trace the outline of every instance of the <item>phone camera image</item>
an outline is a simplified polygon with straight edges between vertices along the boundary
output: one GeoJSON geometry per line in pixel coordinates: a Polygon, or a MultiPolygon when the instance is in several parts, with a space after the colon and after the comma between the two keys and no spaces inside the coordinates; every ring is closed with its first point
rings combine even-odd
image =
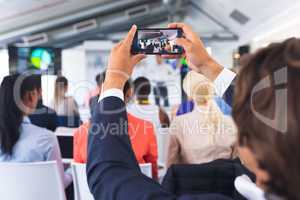
{"type": "Polygon", "coordinates": [[[142,29],[137,31],[137,36],[136,40],[137,44],[135,45],[137,48],[138,52],[149,54],[182,54],[183,48],[175,44],[176,38],[182,37],[181,36],[181,30],[179,29],[142,29]]]}

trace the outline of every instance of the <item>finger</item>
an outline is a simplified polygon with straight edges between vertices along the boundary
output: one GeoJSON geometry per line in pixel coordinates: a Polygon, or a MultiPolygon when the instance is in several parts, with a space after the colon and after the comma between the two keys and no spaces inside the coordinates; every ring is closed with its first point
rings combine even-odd
{"type": "Polygon", "coordinates": [[[168,28],[182,28],[186,25],[184,23],[180,23],[174,22],[176,23],[172,23],[168,24],[168,28]]]}
{"type": "Polygon", "coordinates": [[[146,55],[144,54],[136,54],[138,55],[134,55],[132,58],[135,64],[139,63],[140,61],[146,58],[146,55]]]}
{"type": "Polygon", "coordinates": [[[197,35],[193,30],[192,27],[184,23],[172,23],[167,26],[170,28],[180,28],[182,29],[185,36],[192,41],[196,39],[199,39],[198,33],[197,35]]]}
{"type": "Polygon", "coordinates": [[[179,28],[183,29],[184,32],[187,32],[185,31],[189,32],[193,32],[192,28],[190,28],[192,27],[184,23],[170,23],[168,26],[168,28],[179,28]]]}
{"type": "Polygon", "coordinates": [[[123,44],[123,40],[122,40],[118,42],[117,46],[121,46],[123,44]]]}
{"type": "Polygon", "coordinates": [[[134,38],[137,28],[137,26],[135,25],[133,25],[125,38],[123,42],[123,43],[126,47],[130,48],[134,38]]]}
{"type": "Polygon", "coordinates": [[[115,47],[118,48],[121,46],[122,46],[123,42],[123,40],[120,41],[120,43],[119,41],[115,47]]]}
{"type": "Polygon", "coordinates": [[[184,38],[177,38],[175,42],[176,44],[182,47],[183,47],[186,52],[189,52],[192,46],[192,43],[188,40],[184,38]]]}

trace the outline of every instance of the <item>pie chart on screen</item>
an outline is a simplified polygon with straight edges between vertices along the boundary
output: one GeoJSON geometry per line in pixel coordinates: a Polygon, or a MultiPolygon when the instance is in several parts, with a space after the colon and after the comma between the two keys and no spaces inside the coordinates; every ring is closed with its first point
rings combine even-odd
{"type": "Polygon", "coordinates": [[[36,69],[41,70],[48,70],[49,65],[53,62],[52,61],[51,55],[46,49],[38,48],[34,50],[33,50],[31,54],[31,63],[36,69]]]}

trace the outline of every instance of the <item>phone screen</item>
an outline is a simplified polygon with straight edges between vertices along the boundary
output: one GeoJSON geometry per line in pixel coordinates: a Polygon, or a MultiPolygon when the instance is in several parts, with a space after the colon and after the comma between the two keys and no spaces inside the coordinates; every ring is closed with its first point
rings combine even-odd
{"type": "Polygon", "coordinates": [[[135,36],[132,47],[132,52],[135,54],[139,53],[150,54],[182,54],[183,52],[183,48],[175,44],[176,37],[177,38],[183,37],[182,36],[182,30],[180,29],[174,28],[172,29],[138,29],[135,35],[135,36]]]}

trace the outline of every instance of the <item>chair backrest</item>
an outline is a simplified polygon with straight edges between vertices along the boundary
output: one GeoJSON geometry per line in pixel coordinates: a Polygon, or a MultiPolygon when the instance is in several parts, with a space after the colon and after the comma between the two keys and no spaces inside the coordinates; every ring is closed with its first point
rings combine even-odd
{"type": "Polygon", "coordinates": [[[56,131],[55,129],[55,135],[58,136],[73,136],[74,134],[74,130],[75,132],[76,128],[60,127],[57,127],[56,131]]]}
{"type": "Polygon", "coordinates": [[[89,189],[87,180],[86,171],[86,164],[76,163],[72,163],[72,169],[74,186],[75,200],[94,200],[94,199],[89,189]]]}
{"type": "Polygon", "coordinates": [[[166,156],[167,152],[166,152],[168,147],[167,147],[169,140],[169,129],[167,128],[158,128],[157,131],[156,136],[157,136],[158,154],[158,164],[161,166],[165,166],[166,164],[166,156]]]}
{"type": "Polygon", "coordinates": [[[153,177],[152,172],[152,164],[150,163],[144,163],[146,164],[141,164],[139,165],[142,173],[150,178],[151,178],[153,177]]]}
{"type": "Polygon", "coordinates": [[[50,162],[24,163],[12,163],[0,162],[0,199],[15,200],[66,200],[63,184],[58,170],[57,164],[54,160],[50,162]]]}
{"type": "Polygon", "coordinates": [[[76,128],[80,126],[80,117],[78,116],[57,116],[57,126],[59,127],[63,127],[76,128]]]}

